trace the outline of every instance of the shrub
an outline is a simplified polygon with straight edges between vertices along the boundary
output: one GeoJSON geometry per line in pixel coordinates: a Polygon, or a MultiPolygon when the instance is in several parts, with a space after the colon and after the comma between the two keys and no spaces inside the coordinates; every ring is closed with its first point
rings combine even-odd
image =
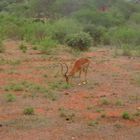
{"type": "Polygon", "coordinates": [[[38,48],[43,52],[47,52],[49,49],[54,48],[58,45],[58,42],[55,40],[50,39],[52,38],[47,38],[45,39],[39,42],[41,43],[38,44],[42,45],[38,48]]]}
{"type": "Polygon", "coordinates": [[[74,13],[74,17],[79,21],[81,22],[79,23],[87,24],[91,23],[96,25],[103,26],[109,28],[109,27],[122,24],[124,20],[123,21],[123,17],[121,13],[117,11],[115,12],[116,11],[110,12],[112,11],[108,12],[102,12],[94,11],[90,9],[83,9],[81,10],[80,10],[74,13]]]}
{"type": "Polygon", "coordinates": [[[90,47],[92,43],[92,39],[90,35],[89,34],[84,32],[79,32],[81,33],[70,34],[72,35],[67,36],[66,42],[68,46],[70,46],[75,49],[86,50],[90,47]]]}
{"type": "Polygon", "coordinates": [[[26,45],[22,43],[21,45],[20,43],[19,49],[20,47],[20,51],[21,49],[23,53],[26,53],[27,49],[27,46],[26,45]]]}
{"type": "Polygon", "coordinates": [[[130,18],[130,21],[132,21],[136,23],[136,24],[140,24],[140,13],[133,13],[130,18]]]}
{"type": "Polygon", "coordinates": [[[131,56],[132,54],[130,45],[126,44],[122,45],[121,49],[122,47],[122,55],[127,56],[131,56]]]}
{"type": "Polygon", "coordinates": [[[104,105],[109,105],[110,103],[110,102],[107,98],[103,98],[102,100],[101,98],[101,104],[104,105]]]}
{"type": "Polygon", "coordinates": [[[7,102],[12,102],[16,100],[16,96],[12,94],[7,94],[6,93],[5,98],[7,102]]]}
{"type": "Polygon", "coordinates": [[[34,113],[34,108],[32,107],[27,107],[29,108],[25,108],[23,112],[25,115],[33,115],[34,113]]]}
{"type": "Polygon", "coordinates": [[[24,35],[24,37],[26,41],[31,41],[29,42],[35,43],[40,41],[44,39],[47,35],[46,31],[47,29],[45,28],[47,28],[45,24],[40,23],[36,22],[37,23],[33,22],[30,22],[30,20],[27,22],[26,22],[22,28],[22,31],[24,35]]]}
{"type": "Polygon", "coordinates": [[[133,44],[135,46],[139,45],[140,43],[140,31],[138,27],[131,27],[125,26],[127,27],[119,27],[110,29],[109,34],[112,40],[112,41],[115,45],[122,44],[130,44],[128,45],[133,44]]]}
{"type": "Polygon", "coordinates": [[[12,84],[5,86],[4,90],[5,88],[5,91],[23,91],[24,90],[24,86],[18,83],[19,84],[14,83],[10,83],[12,84]]]}
{"type": "Polygon", "coordinates": [[[3,30],[5,31],[3,31],[6,37],[10,39],[22,39],[23,38],[23,34],[21,30],[20,26],[19,26],[14,23],[7,23],[3,26],[3,30]]]}
{"type": "Polygon", "coordinates": [[[74,20],[72,19],[62,19],[55,21],[51,26],[50,23],[47,27],[47,29],[48,35],[52,37],[52,39],[56,40],[60,43],[64,43],[66,36],[70,34],[76,33],[83,30],[82,29],[82,28],[80,24],[74,20]]]}
{"type": "Polygon", "coordinates": [[[129,113],[127,112],[123,112],[122,117],[124,119],[131,119],[131,117],[129,113]]]}
{"type": "Polygon", "coordinates": [[[106,31],[106,28],[102,26],[98,26],[93,24],[89,24],[84,27],[84,31],[89,33],[91,36],[91,38],[92,36],[95,44],[96,45],[97,43],[101,43],[103,37],[106,31]]]}
{"type": "Polygon", "coordinates": [[[124,104],[122,100],[117,100],[115,104],[118,106],[123,106],[124,104]]]}

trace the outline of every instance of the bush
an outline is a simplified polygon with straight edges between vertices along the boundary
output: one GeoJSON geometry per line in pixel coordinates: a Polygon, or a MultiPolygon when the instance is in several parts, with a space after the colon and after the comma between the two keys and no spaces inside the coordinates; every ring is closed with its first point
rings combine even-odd
{"type": "Polygon", "coordinates": [[[84,31],[89,33],[91,36],[92,37],[93,37],[94,42],[95,46],[97,43],[101,43],[103,39],[105,33],[107,29],[103,26],[98,26],[93,24],[89,24],[84,27],[84,31]]]}
{"type": "Polygon", "coordinates": [[[75,49],[86,50],[92,45],[92,38],[91,37],[88,33],[82,32],[78,33],[72,34],[68,36],[67,37],[66,42],[68,46],[70,46],[75,49]]]}
{"type": "Polygon", "coordinates": [[[74,17],[81,23],[86,24],[91,24],[91,23],[96,25],[99,26],[103,26],[109,28],[113,26],[119,25],[123,23],[124,22],[122,14],[121,15],[118,11],[114,12],[116,11],[110,12],[112,11],[106,12],[102,12],[94,11],[91,9],[83,9],[81,10],[80,10],[74,13],[74,17]]]}
{"type": "Polygon", "coordinates": [[[123,112],[122,117],[124,119],[128,119],[126,120],[131,119],[131,117],[129,113],[127,112],[123,112]]]}
{"type": "Polygon", "coordinates": [[[25,108],[23,112],[25,115],[33,115],[34,113],[34,108],[32,107],[27,107],[29,108],[25,108]]]}
{"type": "Polygon", "coordinates": [[[57,47],[58,43],[56,40],[52,40],[51,38],[47,38],[45,39],[41,41],[40,41],[39,45],[41,45],[39,48],[41,51],[45,53],[50,49],[57,47]]]}
{"type": "Polygon", "coordinates": [[[110,37],[111,37],[114,44],[122,43],[127,44],[131,44],[136,45],[136,46],[140,44],[140,29],[138,27],[134,28],[135,27],[131,27],[125,26],[127,27],[122,27],[114,28],[109,31],[110,37]]]}
{"type": "Polygon", "coordinates": [[[130,21],[132,21],[136,23],[136,24],[140,24],[140,13],[133,13],[130,18],[130,21]]]}
{"type": "Polygon", "coordinates": [[[127,44],[123,44],[121,47],[122,51],[122,55],[127,56],[131,56],[132,54],[131,50],[131,46],[127,44]]]}
{"type": "Polygon", "coordinates": [[[80,24],[74,20],[72,19],[62,19],[55,21],[52,25],[48,25],[47,31],[49,36],[51,36],[51,38],[58,41],[58,42],[63,44],[67,35],[75,33],[82,31],[82,28],[80,24]]]}
{"type": "Polygon", "coordinates": [[[6,37],[10,39],[23,39],[23,34],[21,30],[20,26],[19,26],[14,23],[8,23],[4,25],[3,28],[4,28],[3,31],[6,37]]]}
{"type": "Polygon", "coordinates": [[[46,31],[47,29],[46,25],[38,22],[33,22],[29,20],[30,21],[26,22],[22,28],[22,31],[24,35],[24,39],[27,41],[29,41],[33,43],[39,42],[40,41],[44,39],[47,35],[46,31]]]}
{"type": "Polygon", "coordinates": [[[28,48],[27,47],[25,44],[21,43],[19,47],[20,49],[20,51],[21,49],[23,53],[26,53],[28,48]]]}

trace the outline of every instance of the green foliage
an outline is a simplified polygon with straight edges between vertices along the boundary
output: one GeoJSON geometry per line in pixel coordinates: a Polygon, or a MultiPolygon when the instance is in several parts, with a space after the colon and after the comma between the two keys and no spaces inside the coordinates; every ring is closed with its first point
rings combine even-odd
{"type": "Polygon", "coordinates": [[[124,44],[121,46],[122,50],[122,55],[127,56],[132,56],[131,48],[130,45],[126,44],[124,44]]]}
{"type": "Polygon", "coordinates": [[[25,116],[26,115],[34,115],[34,108],[32,107],[29,107],[25,108],[23,112],[25,116]]]}
{"type": "Polygon", "coordinates": [[[101,98],[101,104],[104,105],[109,105],[110,103],[110,102],[107,98],[103,98],[102,100],[101,98]]]}
{"type": "Polygon", "coordinates": [[[134,13],[133,13],[130,18],[130,21],[136,23],[136,24],[140,24],[140,13],[136,13],[138,12],[134,13]]]}
{"type": "Polygon", "coordinates": [[[64,18],[66,19],[61,19],[54,22],[52,25],[48,26],[48,29],[47,30],[50,37],[51,35],[52,39],[59,41],[60,43],[64,43],[64,41],[67,35],[74,33],[76,33],[82,31],[82,28],[80,24],[74,20],[72,19],[68,19],[64,18]]]}
{"type": "Polygon", "coordinates": [[[45,97],[50,100],[52,101],[56,101],[59,97],[59,95],[57,94],[58,93],[50,90],[48,90],[44,93],[44,97],[45,97]]]}
{"type": "Polygon", "coordinates": [[[98,125],[99,123],[97,120],[93,121],[94,120],[88,122],[88,126],[93,126],[94,127],[98,125]]]}
{"type": "Polygon", "coordinates": [[[97,26],[102,26],[106,27],[110,28],[109,27],[122,24],[124,22],[123,17],[121,14],[117,14],[114,12],[99,12],[94,10],[94,11],[91,9],[81,9],[83,10],[78,10],[80,11],[75,12],[74,17],[75,18],[79,21],[84,24],[93,24],[97,26]]]}
{"type": "Polygon", "coordinates": [[[16,96],[12,94],[8,93],[10,94],[6,94],[5,97],[6,101],[8,102],[12,102],[16,100],[16,96]]]}
{"type": "Polygon", "coordinates": [[[46,37],[47,33],[46,32],[46,27],[47,29],[46,25],[40,22],[34,22],[31,20],[30,22],[30,19],[27,23],[26,21],[25,24],[22,28],[22,33],[23,31],[24,38],[26,41],[30,41],[30,42],[34,43],[38,42],[42,40],[46,37]]]}
{"type": "MultiPolygon", "coordinates": [[[[70,36],[75,36],[75,34],[79,34],[82,32],[89,33],[94,41],[94,45],[103,44],[109,44],[119,47],[123,45],[130,45],[133,50],[135,46],[139,50],[140,38],[140,13],[140,6],[132,1],[120,0],[115,0],[111,1],[107,0],[79,0],[50,0],[23,0],[19,1],[15,0],[0,0],[0,36],[1,40],[8,38],[13,39],[24,40],[32,43],[38,45],[40,50],[46,51],[48,48],[52,48],[58,44],[58,43],[63,44],[68,43],[64,41],[70,36]],[[45,23],[35,21],[34,18],[44,18],[46,19],[45,23]],[[101,12],[102,6],[106,6],[106,10],[101,12]]],[[[130,53],[125,48],[124,54],[130,53]]],[[[1,41],[0,42],[0,53],[1,51],[1,41]]],[[[24,48],[22,52],[27,52],[24,48]]]]}
{"type": "Polygon", "coordinates": [[[16,83],[18,84],[14,83],[12,83],[6,86],[5,87],[5,91],[23,91],[24,90],[24,86],[20,84],[16,83]]]}
{"type": "Polygon", "coordinates": [[[33,92],[44,93],[48,90],[43,86],[32,83],[26,82],[28,81],[24,81],[22,82],[17,82],[19,83],[14,82],[9,84],[4,87],[5,91],[24,91],[33,92]]]}
{"type": "Polygon", "coordinates": [[[136,27],[137,28],[133,27],[126,26],[124,27],[123,25],[122,27],[114,28],[111,30],[110,29],[110,34],[112,37],[112,39],[113,43],[117,44],[121,43],[122,45],[122,43],[126,44],[130,44],[139,45],[140,43],[140,29],[136,27]]]}
{"type": "Polygon", "coordinates": [[[127,112],[123,112],[122,117],[122,118],[127,120],[131,119],[131,115],[127,112]]]}
{"type": "Polygon", "coordinates": [[[41,51],[45,53],[48,52],[49,49],[56,48],[58,44],[58,41],[54,40],[50,38],[45,38],[45,39],[39,42],[40,47],[39,48],[41,51]]]}
{"type": "Polygon", "coordinates": [[[82,32],[78,33],[72,34],[68,36],[67,37],[66,41],[67,45],[68,45],[75,49],[86,50],[92,45],[92,38],[91,37],[88,33],[82,32]]]}
{"type": "Polygon", "coordinates": [[[27,49],[27,46],[25,44],[21,43],[19,47],[20,49],[20,51],[21,49],[23,53],[26,53],[27,49]]]}
{"type": "Polygon", "coordinates": [[[122,100],[117,100],[115,104],[118,106],[123,106],[124,104],[122,100]]]}
{"type": "Polygon", "coordinates": [[[86,26],[85,24],[84,31],[89,33],[91,36],[92,38],[93,36],[94,43],[95,45],[101,43],[103,39],[104,35],[107,30],[104,26],[97,26],[93,24],[87,24],[86,26]]]}

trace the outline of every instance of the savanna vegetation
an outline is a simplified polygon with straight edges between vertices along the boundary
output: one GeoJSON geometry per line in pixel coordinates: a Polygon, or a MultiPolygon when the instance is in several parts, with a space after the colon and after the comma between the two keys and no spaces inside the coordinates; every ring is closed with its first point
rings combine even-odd
{"type": "Polygon", "coordinates": [[[140,140],[140,0],[0,0],[0,140],[93,140],[140,140]]]}
{"type": "Polygon", "coordinates": [[[2,41],[8,38],[13,39],[23,40],[39,46],[37,49],[45,51],[49,48],[55,48],[60,44],[69,46],[83,50],[85,50],[90,47],[108,45],[118,49],[116,52],[118,54],[140,56],[140,6],[139,1],[133,0],[85,0],[34,0],[1,0],[0,3],[0,52],[3,52],[2,41]]]}

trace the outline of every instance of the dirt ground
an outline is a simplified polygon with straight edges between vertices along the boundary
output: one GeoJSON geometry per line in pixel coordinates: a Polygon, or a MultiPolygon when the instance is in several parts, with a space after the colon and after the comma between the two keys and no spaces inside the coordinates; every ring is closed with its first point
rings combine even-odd
{"type": "Polygon", "coordinates": [[[73,54],[69,49],[57,50],[47,54],[42,53],[37,50],[33,50],[31,45],[28,45],[28,49],[26,53],[23,53],[19,48],[20,42],[10,41],[5,42],[6,49],[5,53],[0,53],[0,140],[79,140],[140,140],[140,58],[132,58],[121,56],[115,56],[112,49],[108,48],[102,48],[94,49],[91,51],[80,54],[73,54]],[[78,85],[80,79],[76,76],[73,78],[72,85],[67,85],[64,80],[60,72],[59,62],[65,62],[71,67],[74,61],[81,57],[88,57],[91,62],[88,73],[88,83],[85,85],[78,85]],[[29,107],[34,108],[34,115],[25,115],[24,110],[29,107]],[[11,102],[7,100],[7,94],[15,95],[15,100],[11,101],[11,102]],[[128,112],[127,117],[123,117],[124,112],[128,112]]]}

